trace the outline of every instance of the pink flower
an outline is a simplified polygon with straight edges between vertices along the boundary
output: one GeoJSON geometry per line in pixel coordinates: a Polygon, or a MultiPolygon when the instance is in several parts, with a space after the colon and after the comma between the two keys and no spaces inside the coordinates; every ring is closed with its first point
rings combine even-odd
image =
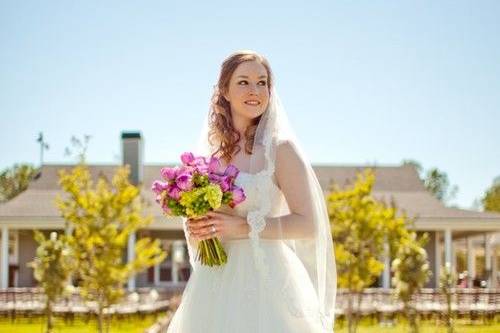
{"type": "Polygon", "coordinates": [[[204,157],[200,156],[196,157],[194,157],[194,159],[191,163],[191,165],[198,166],[203,166],[207,164],[204,157]]]}
{"type": "Polygon", "coordinates": [[[206,163],[208,166],[208,172],[213,173],[215,173],[218,169],[220,165],[220,162],[218,158],[213,156],[210,157],[206,159],[206,163]]]}
{"type": "Polygon", "coordinates": [[[168,196],[176,200],[179,200],[182,192],[180,191],[182,190],[175,185],[171,185],[168,190],[168,196]]]}
{"type": "Polygon", "coordinates": [[[180,167],[178,167],[176,175],[176,177],[182,174],[189,173],[187,174],[191,174],[195,171],[196,171],[195,167],[191,166],[188,166],[184,165],[180,167]]]}
{"type": "Polygon", "coordinates": [[[176,180],[176,184],[178,188],[182,190],[187,191],[191,190],[193,186],[192,179],[192,174],[187,172],[185,172],[177,176],[176,180]]]}
{"type": "Polygon", "coordinates": [[[229,191],[231,188],[232,182],[232,178],[227,176],[223,176],[221,177],[220,178],[219,184],[220,186],[222,191],[225,192],[229,191]]]}
{"type": "Polygon", "coordinates": [[[221,180],[222,177],[224,177],[214,173],[209,173],[208,176],[209,180],[211,183],[215,183],[219,184],[221,180]]]}
{"type": "Polygon", "coordinates": [[[171,168],[165,167],[163,168],[162,168],[160,172],[162,177],[166,180],[173,180],[175,179],[177,175],[178,169],[177,167],[171,168]]]}
{"type": "Polygon", "coordinates": [[[242,188],[237,186],[234,186],[232,192],[232,202],[228,205],[232,208],[237,205],[244,201],[246,198],[246,196],[242,188]]]}
{"type": "Polygon", "coordinates": [[[195,159],[194,155],[190,152],[184,152],[181,156],[181,160],[184,165],[192,165],[192,164],[195,159]]]}
{"type": "Polygon", "coordinates": [[[230,165],[229,164],[224,172],[224,175],[232,178],[236,178],[239,173],[239,169],[235,166],[231,164],[230,165]]]}
{"type": "Polygon", "coordinates": [[[208,175],[209,171],[208,166],[205,164],[199,164],[201,165],[196,165],[194,168],[196,171],[202,175],[208,175]]]}
{"type": "Polygon", "coordinates": [[[152,190],[155,194],[159,194],[168,188],[169,184],[161,181],[155,180],[153,183],[151,188],[152,190]]]}

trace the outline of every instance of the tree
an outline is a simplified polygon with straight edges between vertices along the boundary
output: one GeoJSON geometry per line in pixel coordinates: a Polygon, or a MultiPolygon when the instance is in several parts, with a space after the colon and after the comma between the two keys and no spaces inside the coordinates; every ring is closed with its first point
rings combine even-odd
{"type": "Polygon", "coordinates": [[[448,176],[445,172],[443,172],[436,168],[432,168],[427,171],[426,177],[424,183],[426,188],[432,193],[440,200],[445,203],[449,202],[449,200],[453,199],[456,195],[458,188],[456,185],[452,186],[450,184],[448,176]]]}
{"type": "Polygon", "coordinates": [[[152,221],[152,216],[141,216],[144,202],[140,195],[140,190],[129,182],[128,178],[130,171],[128,166],[118,168],[111,181],[100,175],[95,185],[91,178],[89,169],[84,163],[80,163],[68,173],[64,169],[59,172],[59,184],[65,192],[65,197],[58,196],[57,204],[62,216],[66,220],[71,231],[69,241],[77,264],[81,295],[85,300],[97,302],[98,331],[102,333],[103,329],[104,310],[114,304],[118,303],[124,295],[123,285],[130,277],[147,268],[163,261],[165,257],[158,240],[152,240],[148,238],[142,238],[137,241],[135,247],[135,258],[129,262],[123,262],[123,255],[126,248],[129,235],[146,226],[152,221]]]}
{"type": "Polygon", "coordinates": [[[446,204],[451,200],[454,199],[458,191],[458,186],[454,185],[451,185],[447,174],[437,168],[431,168],[424,172],[424,171],[420,163],[414,160],[403,160],[403,165],[410,165],[414,166],[419,174],[420,179],[422,180],[426,189],[439,199],[441,201],[446,204]]]}
{"type": "Polygon", "coordinates": [[[13,168],[7,168],[3,170],[0,174],[0,203],[5,202],[13,198],[22,192],[27,189],[30,183],[35,177],[38,174],[39,170],[28,164],[14,164],[13,168]]]}
{"type": "Polygon", "coordinates": [[[411,165],[415,168],[418,173],[420,178],[422,179],[423,177],[422,178],[423,169],[422,165],[418,161],[410,159],[406,159],[402,161],[403,166],[404,165],[411,165]]]}
{"type": "Polygon", "coordinates": [[[417,310],[411,298],[420,291],[431,276],[427,254],[424,247],[428,240],[427,233],[417,240],[416,232],[409,232],[409,237],[401,238],[399,248],[395,258],[392,263],[392,269],[394,273],[393,282],[397,295],[404,305],[404,311],[409,323],[411,333],[418,333],[417,310]]]}
{"type": "Polygon", "coordinates": [[[86,160],[86,155],[88,148],[90,139],[93,137],[85,133],[82,140],[73,135],[70,140],[72,148],[66,146],[64,154],[67,157],[72,157],[76,159],[79,164],[85,164],[86,160]]]}
{"type": "Polygon", "coordinates": [[[47,319],[46,333],[53,332],[52,312],[53,306],[58,299],[64,292],[69,283],[73,264],[69,247],[65,236],[57,237],[57,232],[52,232],[47,240],[42,232],[35,231],[34,235],[35,239],[39,245],[36,251],[36,256],[34,260],[27,265],[34,269],[34,276],[43,290],[46,297],[46,303],[45,308],[47,319]]]}
{"type": "Polygon", "coordinates": [[[391,253],[398,249],[398,238],[405,234],[405,217],[396,217],[397,210],[394,205],[389,206],[376,200],[370,195],[375,179],[372,169],[367,169],[362,173],[358,173],[356,182],[353,187],[342,190],[334,184],[332,191],[327,197],[329,214],[332,225],[332,231],[334,242],[339,286],[349,290],[347,316],[349,333],[356,331],[359,318],[359,311],[353,311],[354,296],[357,295],[357,307],[359,308],[363,289],[373,284],[382,272],[384,265],[379,259],[384,253],[384,242],[389,242],[391,253]]]}
{"type": "Polygon", "coordinates": [[[493,182],[491,186],[486,192],[484,196],[481,201],[484,209],[485,211],[500,212],[500,177],[497,177],[493,182]]]}
{"type": "Polygon", "coordinates": [[[454,333],[454,312],[452,306],[452,299],[454,292],[454,288],[456,285],[456,276],[452,270],[450,262],[446,262],[445,266],[441,272],[439,284],[441,293],[445,296],[447,308],[445,313],[446,317],[446,324],[448,333],[454,333]]]}

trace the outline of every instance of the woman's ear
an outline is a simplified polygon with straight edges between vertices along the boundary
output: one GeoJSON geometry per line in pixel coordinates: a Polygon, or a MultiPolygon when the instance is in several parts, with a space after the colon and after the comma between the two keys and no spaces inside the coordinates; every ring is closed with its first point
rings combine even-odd
{"type": "Polygon", "coordinates": [[[228,93],[228,88],[224,88],[222,91],[222,96],[223,96],[225,100],[229,102],[228,93]]]}

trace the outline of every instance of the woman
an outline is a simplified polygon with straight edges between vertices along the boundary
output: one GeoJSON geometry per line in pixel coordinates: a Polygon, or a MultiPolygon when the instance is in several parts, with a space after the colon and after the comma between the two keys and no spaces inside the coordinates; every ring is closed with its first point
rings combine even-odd
{"type": "Polygon", "coordinates": [[[230,55],[223,63],[218,82],[215,89],[208,118],[201,136],[200,154],[217,156],[222,160],[221,170],[231,163],[240,170],[235,182],[245,190],[246,200],[233,209],[223,209],[211,213],[203,220],[187,220],[184,226],[193,272],[185,288],[180,305],[173,317],[167,333],[202,333],[257,332],[267,333],[316,332],[333,332],[336,275],[330,227],[322,190],[310,165],[299,148],[278,98],[270,65],[264,57],[252,51],[240,51],[230,55]],[[204,266],[194,260],[198,241],[213,238],[220,238],[228,256],[227,264],[215,267],[204,266]]]}

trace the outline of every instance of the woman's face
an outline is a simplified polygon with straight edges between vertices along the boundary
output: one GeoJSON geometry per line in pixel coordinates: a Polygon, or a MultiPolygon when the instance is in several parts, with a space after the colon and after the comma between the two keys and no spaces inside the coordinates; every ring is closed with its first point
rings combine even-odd
{"type": "Polygon", "coordinates": [[[249,120],[255,119],[265,112],[269,101],[268,75],[265,67],[260,63],[256,61],[245,61],[238,66],[232,75],[229,84],[227,93],[224,96],[230,103],[233,118],[238,117],[245,118],[249,120]]]}

